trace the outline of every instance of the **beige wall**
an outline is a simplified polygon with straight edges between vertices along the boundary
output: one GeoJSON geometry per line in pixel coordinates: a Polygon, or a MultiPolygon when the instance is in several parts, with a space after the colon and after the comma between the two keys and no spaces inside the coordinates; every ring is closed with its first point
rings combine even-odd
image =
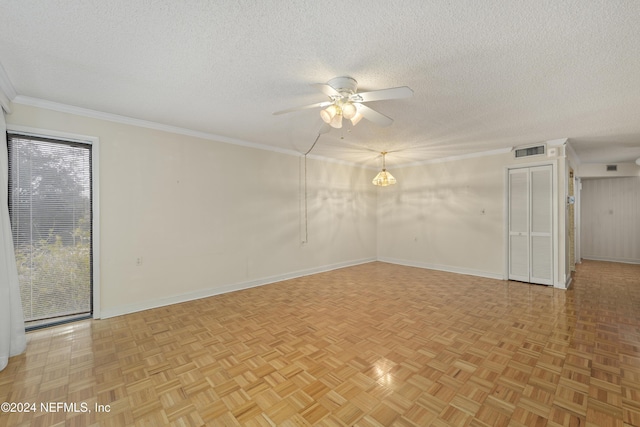
{"type": "Polygon", "coordinates": [[[371,170],[320,160],[308,160],[308,243],[302,244],[302,226],[301,159],[297,156],[250,148],[16,104],[13,113],[7,117],[8,124],[98,137],[100,146],[99,160],[101,312],[104,317],[264,283],[284,278],[375,259],[376,225],[376,194],[370,183],[371,170]],[[142,257],[142,264],[137,266],[136,259],[142,257]]]}
{"type": "MultiPolygon", "coordinates": [[[[557,236],[564,236],[565,162],[543,156],[517,160],[509,153],[392,169],[399,184],[381,189],[370,184],[375,171],[317,159],[308,159],[308,243],[302,244],[304,236],[301,184],[301,157],[240,146],[23,105],[14,105],[14,113],[6,118],[9,124],[94,136],[100,138],[100,260],[101,314],[105,317],[237,289],[375,259],[497,278],[506,278],[505,201],[506,168],[537,163],[555,164],[557,177],[557,236]]],[[[556,287],[566,277],[564,238],[560,238],[556,245],[556,287]]]]}
{"type": "Polygon", "coordinates": [[[557,147],[558,157],[535,156],[516,160],[511,152],[500,154],[401,168],[391,171],[398,180],[398,185],[379,189],[378,198],[378,256],[380,260],[494,278],[506,278],[507,251],[505,204],[506,172],[508,168],[538,164],[554,164],[555,204],[554,283],[556,287],[564,288],[567,280],[565,247],[564,243],[566,198],[564,174],[568,173],[565,164],[563,147],[557,147]]]}
{"type": "Polygon", "coordinates": [[[505,155],[478,158],[408,167],[392,171],[399,183],[393,187],[381,188],[378,195],[378,256],[383,259],[486,276],[503,277],[505,256],[504,243],[504,197],[505,155]]]}

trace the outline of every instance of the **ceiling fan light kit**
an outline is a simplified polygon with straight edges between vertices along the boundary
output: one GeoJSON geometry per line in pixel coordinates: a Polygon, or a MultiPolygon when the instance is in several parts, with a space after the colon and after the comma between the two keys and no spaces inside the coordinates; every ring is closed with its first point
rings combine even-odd
{"type": "Polygon", "coordinates": [[[357,92],[357,81],[350,77],[336,77],[323,84],[319,83],[314,85],[329,97],[329,101],[298,107],[291,108],[272,113],[276,115],[318,107],[323,108],[320,113],[322,120],[335,128],[342,128],[342,118],[350,120],[354,127],[363,118],[383,127],[391,125],[394,120],[365,105],[366,102],[405,98],[412,97],[413,91],[406,86],[363,92],[357,92]]]}

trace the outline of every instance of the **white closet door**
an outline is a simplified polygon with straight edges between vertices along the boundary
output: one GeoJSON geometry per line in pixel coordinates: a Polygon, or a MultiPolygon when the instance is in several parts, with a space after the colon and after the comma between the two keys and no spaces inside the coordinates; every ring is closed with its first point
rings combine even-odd
{"type": "Polygon", "coordinates": [[[514,169],[509,171],[509,279],[528,282],[530,268],[529,261],[529,169],[514,169]]]}
{"type": "Polygon", "coordinates": [[[542,166],[540,167],[531,168],[530,172],[531,214],[530,212],[531,224],[530,230],[531,248],[531,259],[530,282],[535,283],[552,285],[552,243],[552,170],[551,166],[542,166]]]}
{"type": "Polygon", "coordinates": [[[553,284],[552,197],[552,165],[514,169],[509,170],[509,279],[514,280],[549,285],[553,284]]]}

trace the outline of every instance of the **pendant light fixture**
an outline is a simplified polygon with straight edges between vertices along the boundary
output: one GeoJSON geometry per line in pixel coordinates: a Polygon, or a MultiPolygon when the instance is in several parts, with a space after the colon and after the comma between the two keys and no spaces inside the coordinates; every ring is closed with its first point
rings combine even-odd
{"type": "Polygon", "coordinates": [[[377,174],[373,180],[372,183],[377,186],[386,186],[396,184],[397,181],[386,169],[385,154],[386,156],[387,152],[382,152],[383,166],[382,171],[377,174]]]}

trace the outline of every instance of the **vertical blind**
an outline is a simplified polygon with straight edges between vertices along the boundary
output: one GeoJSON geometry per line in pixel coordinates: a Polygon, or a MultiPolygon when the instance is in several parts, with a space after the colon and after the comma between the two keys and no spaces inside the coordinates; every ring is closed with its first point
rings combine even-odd
{"type": "Polygon", "coordinates": [[[41,321],[91,313],[92,272],[91,161],[91,145],[8,133],[9,165],[9,207],[23,309],[26,322],[41,321]]]}

